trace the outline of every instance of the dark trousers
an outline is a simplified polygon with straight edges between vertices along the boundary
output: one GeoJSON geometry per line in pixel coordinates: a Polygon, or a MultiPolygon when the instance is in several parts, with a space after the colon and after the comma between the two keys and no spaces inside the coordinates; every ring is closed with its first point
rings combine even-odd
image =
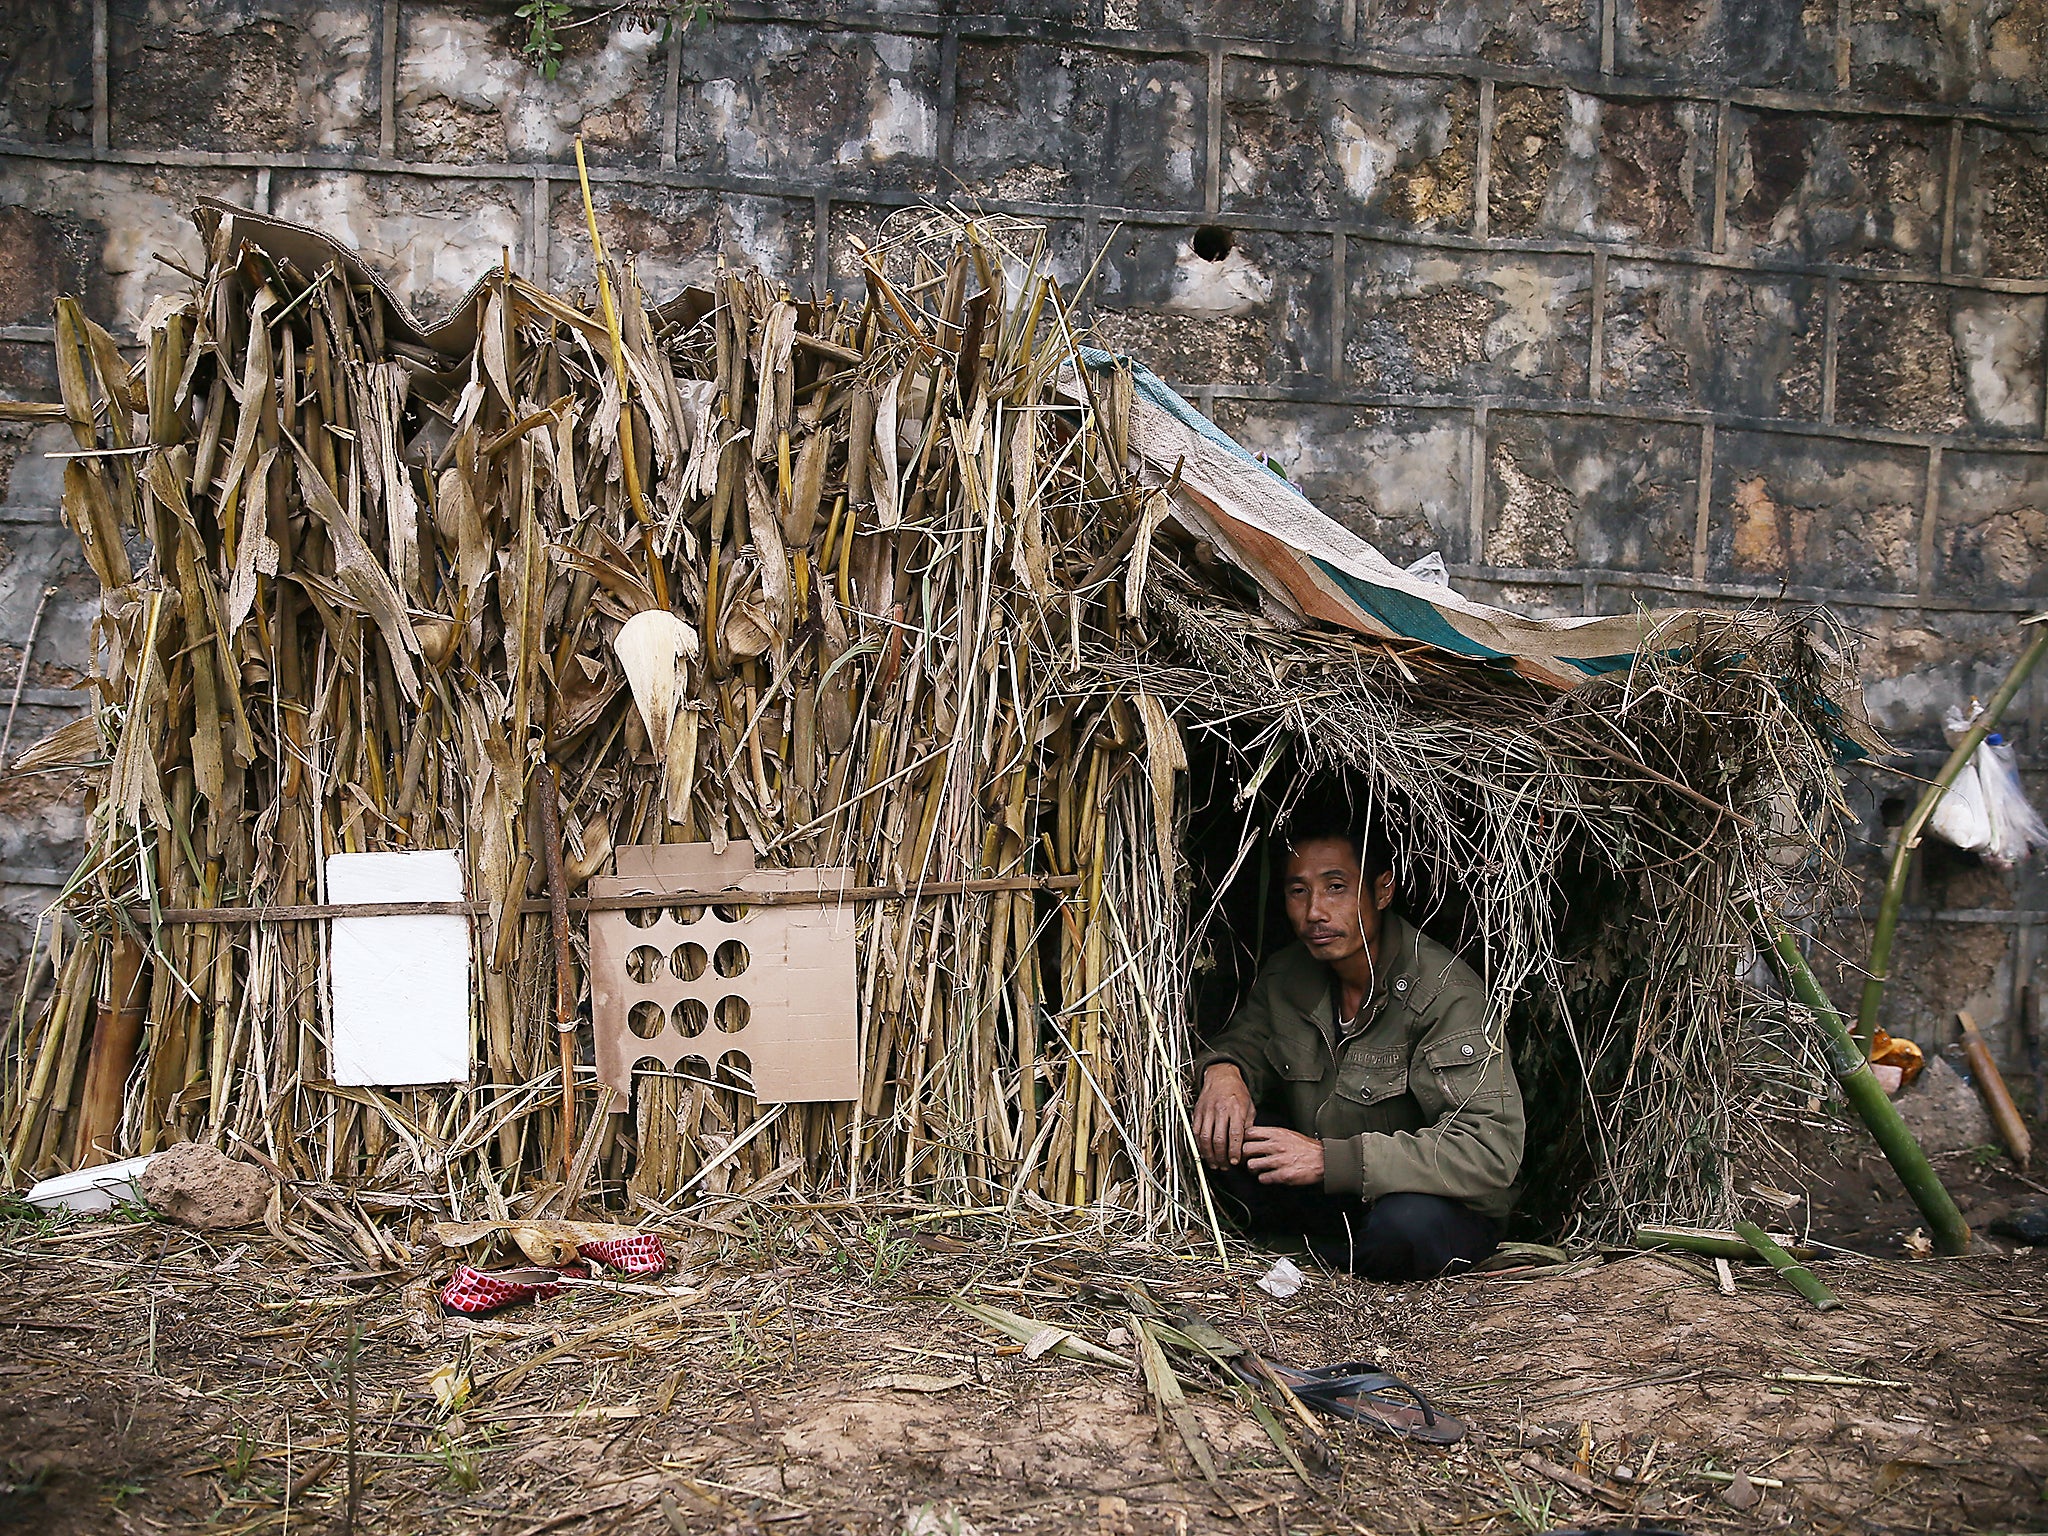
{"type": "Polygon", "coordinates": [[[1303,1240],[1313,1255],[1327,1266],[1386,1282],[1414,1281],[1466,1268],[1493,1253],[1498,1237],[1497,1223],[1458,1202],[1426,1193],[1394,1193],[1370,1202],[1316,1188],[1262,1184],[1249,1169],[1241,1166],[1223,1170],[1206,1169],[1220,1212],[1252,1237],[1303,1240]]]}

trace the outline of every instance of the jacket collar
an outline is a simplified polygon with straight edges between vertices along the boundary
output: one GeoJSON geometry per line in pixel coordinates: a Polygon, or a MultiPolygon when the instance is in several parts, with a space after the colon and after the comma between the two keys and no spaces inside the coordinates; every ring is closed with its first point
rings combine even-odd
{"type": "MultiPolygon", "coordinates": [[[[1383,1014],[1390,997],[1407,995],[1415,985],[1418,947],[1416,929],[1401,916],[1389,910],[1382,914],[1382,937],[1373,990],[1364,1003],[1359,1027],[1350,1032],[1355,1035],[1371,1028],[1383,1014]]],[[[1317,1015],[1318,1022],[1334,1045],[1338,1035],[1339,984],[1334,970],[1324,968],[1325,996],[1317,1015]]]]}

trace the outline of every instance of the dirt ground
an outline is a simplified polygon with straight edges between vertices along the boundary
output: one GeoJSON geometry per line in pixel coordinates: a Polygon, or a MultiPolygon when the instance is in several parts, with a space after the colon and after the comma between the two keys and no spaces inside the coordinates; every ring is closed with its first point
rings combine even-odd
{"type": "MultiPolygon", "coordinates": [[[[0,1227],[0,1527],[47,1533],[194,1531],[473,1533],[851,1532],[938,1536],[1053,1530],[1117,1536],[1191,1532],[1509,1532],[1580,1528],[1863,1531],[2048,1530],[2048,1253],[1990,1240],[1966,1260],[1916,1262],[1825,1251],[1814,1266],[1844,1303],[1826,1314],[1748,1268],[1726,1297],[1702,1261],[1623,1253],[1402,1288],[1317,1273],[1287,1302],[1253,1288],[1269,1259],[1244,1250],[1163,1255],[1050,1224],[772,1210],[729,1202],[666,1231],[679,1265],[656,1284],[588,1284],[479,1320],[444,1317],[431,1297],[451,1259],[423,1245],[413,1268],[375,1277],[304,1263],[261,1232],[203,1235],[138,1219],[41,1221],[19,1206],[0,1227]],[[1136,1309],[1192,1313],[1272,1357],[1300,1364],[1362,1359],[1399,1373],[1472,1426],[1463,1445],[1440,1451],[1348,1425],[1328,1431],[1335,1469],[1301,1478],[1215,1374],[1172,1356],[1218,1478],[1208,1483],[1134,1368],[1039,1354],[950,1304],[958,1295],[1055,1325],[1128,1359],[1136,1309]]],[[[1847,1140],[1811,1183],[1813,1235],[1876,1252],[1899,1245],[1913,1218],[1880,1200],[1887,1172],[1847,1140]]],[[[1947,1171],[1978,1217],[2040,1188],[1966,1158],[1947,1171]]]]}

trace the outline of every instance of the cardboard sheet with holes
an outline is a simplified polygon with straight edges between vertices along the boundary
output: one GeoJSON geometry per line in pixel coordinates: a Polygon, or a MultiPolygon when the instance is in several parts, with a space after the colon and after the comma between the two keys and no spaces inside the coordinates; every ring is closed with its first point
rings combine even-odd
{"type": "Polygon", "coordinates": [[[599,1081],[620,1091],[617,1109],[625,1110],[634,1070],[649,1060],[670,1071],[696,1057],[709,1074],[729,1055],[743,1056],[760,1103],[848,1101],[859,1093],[856,1024],[855,910],[851,902],[830,898],[853,885],[851,870],[835,868],[758,869],[750,843],[734,842],[720,853],[707,843],[618,848],[614,875],[590,880],[592,897],[649,897],[648,907],[591,914],[589,926],[595,1048],[599,1081]],[[815,905],[746,906],[746,895],[801,892],[823,896],[815,905]],[[686,893],[729,894],[731,902],[684,906],[673,899],[686,893]]]}

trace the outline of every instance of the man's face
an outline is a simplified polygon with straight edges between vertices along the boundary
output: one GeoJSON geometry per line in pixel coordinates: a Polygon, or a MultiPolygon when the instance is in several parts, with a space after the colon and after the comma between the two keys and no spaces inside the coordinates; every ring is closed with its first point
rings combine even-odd
{"type": "Polygon", "coordinates": [[[1346,839],[1330,838],[1307,840],[1291,850],[1283,876],[1283,892],[1290,924],[1310,953],[1325,964],[1338,964],[1379,941],[1382,909],[1392,900],[1393,874],[1382,874],[1369,894],[1364,887],[1359,853],[1346,839]]]}

